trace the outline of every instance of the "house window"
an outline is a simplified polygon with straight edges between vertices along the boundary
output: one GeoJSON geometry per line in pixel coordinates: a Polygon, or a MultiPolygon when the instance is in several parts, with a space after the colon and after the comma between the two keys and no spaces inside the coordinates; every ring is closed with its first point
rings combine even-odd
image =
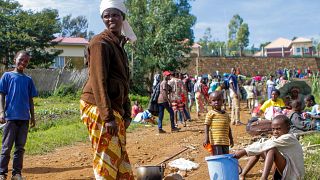
{"type": "Polygon", "coordinates": [[[52,64],[53,68],[62,68],[65,64],[65,58],[61,56],[59,56],[54,59],[54,63],[53,66],[52,64]]]}
{"type": "Polygon", "coordinates": [[[304,48],[304,53],[309,53],[309,48],[304,48]]]}
{"type": "Polygon", "coordinates": [[[301,52],[301,49],[300,48],[296,48],[296,52],[299,53],[301,52]]]}

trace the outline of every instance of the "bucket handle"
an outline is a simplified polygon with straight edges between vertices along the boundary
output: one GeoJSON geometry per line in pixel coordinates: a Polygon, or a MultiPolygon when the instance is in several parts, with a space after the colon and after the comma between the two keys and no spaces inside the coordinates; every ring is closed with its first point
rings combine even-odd
{"type": "MultiPolygon", "coordinates": [[[[237,165],[239,168],[239,175],[242,174],[243,169],[242,168],[239,164],[240,163],[234,163],[236,162],[232,160],[233,163],[237,164],[237,165]]],[[[233,157],[229,157],[229,159],[235,159],[233,157]]]]}

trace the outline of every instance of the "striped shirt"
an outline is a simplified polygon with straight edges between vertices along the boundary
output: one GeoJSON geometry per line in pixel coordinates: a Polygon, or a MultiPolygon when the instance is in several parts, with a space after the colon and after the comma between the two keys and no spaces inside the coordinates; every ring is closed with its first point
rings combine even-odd
{"type": "Polygon", "coordinates": [[[213,145],[230,145],[229,140],[229,135],[230,121],[231,121],[229,116],[227,113],[221,114],[223,113],[214,110],[210,110],[207,114],[205,120],[205,125],[207,125],[210,127],[209,130],[210,143],[213,145]]]}

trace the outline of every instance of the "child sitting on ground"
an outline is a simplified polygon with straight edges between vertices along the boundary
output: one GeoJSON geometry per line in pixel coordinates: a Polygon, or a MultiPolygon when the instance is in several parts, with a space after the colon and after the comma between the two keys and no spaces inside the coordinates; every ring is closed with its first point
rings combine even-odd
{"type": "Polygon", "coordinates": [[[132,106],[131,113],[131,118],[135,118],[138,113],[143,112],[142,108],[138,101],[134,101],[134,105],[132,106]]]}
{"type": "Polygon", "coordinates": [[[290,120],[291,124],[291,130],[293,133],[297,133],[305,131],[311,130],[310,122],[309,122],[305,119],[302,116],[302,104],[300,100],[293,100],[291,103],[292,111],[287,115],[290,120]]]}
{"type": "Polygon", "coordinates": [[[264,160],[265,159],[263,172],[262,173],[261,180],[267,180],[273,164],[275,164],[276,170],[275,168],[274,179],[303,179],[304,173],[305,173],[304,166],[303,151],[301,146],[299,142],[295,136],[291,133],[289,133],[290,127],[290,122],[288,118],[284,115],[278,115],[273,119],[272,124],[272,128],[273,136],[266,141],[262,142],[256,142],[241,150],[237,151],[233,156],[238,159],[246,155],[251,156],[247,164],[244,168],[242,173],[239,178],[244,180],[246,175],[258,161],[261,156],[264,160]]]}
{"type": "Polygon", "coordinates": [[[203,144],[205,146],[206,146],[211,143],[211,149],[213,149],[213,152],[211,152],[211,155],[229,154],[229,144],[232,148],[233,144],[234,146],[232,134],[230,126],[230,121],[231,121],[228,114],[223,110],[221,108],[223,104],[223,95],[221,91],[215,91],[210,94],[209,98],[209,102],[213,109],[209,111],[206,116],[205,121],[205,140],[203,144]]]}
{"type": "Polygon", "coordinates": [[[156,120],[155,122],[156,117],[152,115],[149,111],[150,110],[146,110],[142,112],[140,112],[138,113],[133,120],[133,122],[140,123],[147,123],[156,124],[156,120]]]}
{"type": "Polygon", "coordinates": [[[311,120],[311,126],[316,130],[320,130],[320,105],[315,102],[315,97],[313,95],[309,95],[305,97],[304,101],[307,108],[311,108],[312,107],[311,111],[306,111],[305,114],[306,118],[312,119],[311,120]]]}
{"type": "Polygon", "coordinates": [[[311,111],[309,112],[307,112],[307,117],[314,119],[320,120],[320,105],[315,102],[315,97],[313,95],[309,95],[307,96],[306,96],[304,100],[305,100],[305,104],[308,108],[312,107],[311,111]]]}

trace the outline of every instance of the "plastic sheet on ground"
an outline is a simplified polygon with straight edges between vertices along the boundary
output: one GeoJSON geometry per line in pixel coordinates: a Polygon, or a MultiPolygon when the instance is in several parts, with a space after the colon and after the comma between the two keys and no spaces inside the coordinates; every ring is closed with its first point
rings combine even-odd
{"type": "Polygon", "coordinates": [[[169,166],[174,168],[178,168],[180,170],[185,170],[189,171],[192,170],[197,169],[199,168],[199,164],[193,162],[189,160],[187,160],[183,158],[178,158],[180,159],[177,159],[168,163],[169,166]]]}

